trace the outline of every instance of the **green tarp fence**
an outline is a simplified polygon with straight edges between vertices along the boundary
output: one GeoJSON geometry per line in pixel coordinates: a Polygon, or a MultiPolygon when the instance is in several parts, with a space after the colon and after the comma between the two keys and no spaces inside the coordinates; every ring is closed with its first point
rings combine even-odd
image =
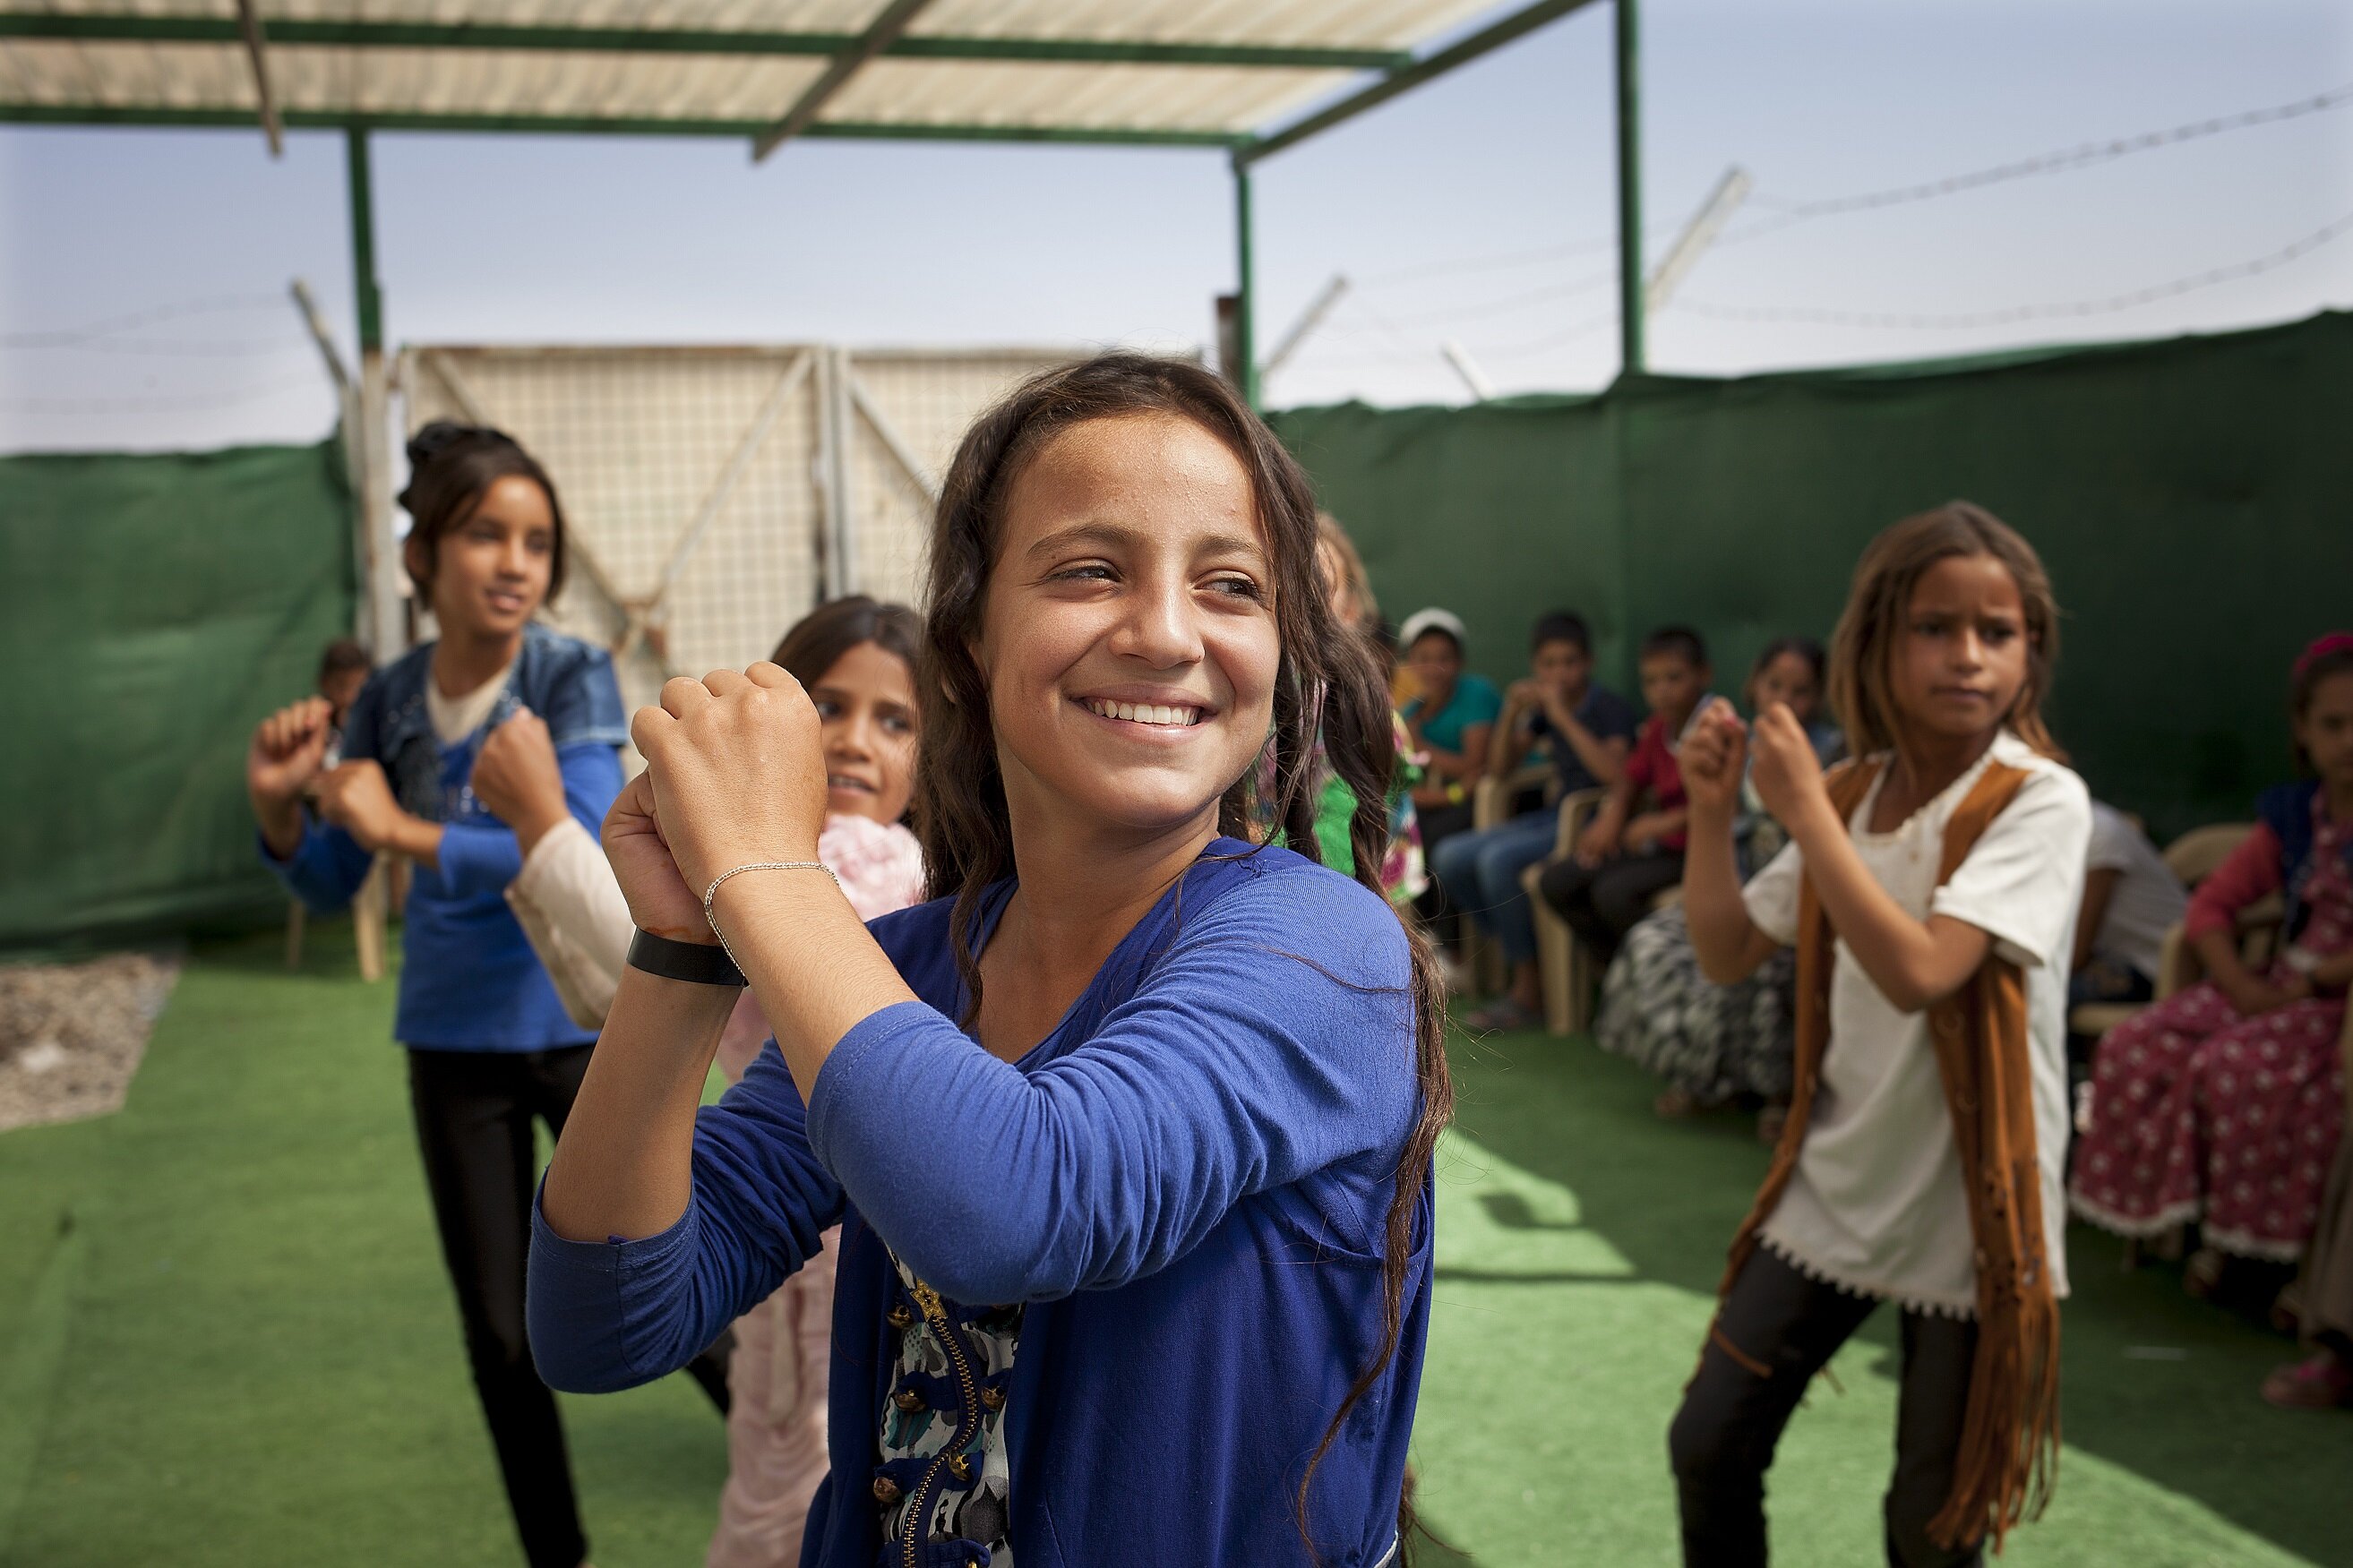
{"type": "Polygon", "coordinates": [[[1472,664],[1499,680],[1525,672],[1525,631],[1542,610],[1570,606],[1592,621],[1605,679],[1628,682],[1634,642],[1653,626],[1686,622],[1708,637],[1722,689],[1734,690],[1763,642],[1792,631],[1828,637],[1862,544],[1889,521],[1957,496],[1985,504],[2032,540],[2052,574],[2065,615],[2052,719],[2094,794],[2143,816],[2161,837],[2203,821],[2245,818],[2253,789],[2290,770],[2284,710],[2287,665],[2311,637],[2353,624],[2353,315],[2331,311],[2288,326],[2214,336],[1925,364],[1721,380],[1642,376],[1594,398],[1517,399],[1456,409],[1377,410],[1358,405],[1287,411],[1272,421],[1361,546],[1384,609],[1395,620],[1427,604],[1453,608],[1472,628],[1472,664]]]}
{"type": "Polygon", "coordinates": [[[245,742],[260,716],[311,689],[322,645],[350,632],[355,602],[350,504],[339,443],[313,447],[243,448],[202,455],[37,455],[0,459],[0,948],[174,928],[284,904],[255,858],[241,773],[245,742]]]}
{"type": "MultiPolygon", "coordinates": [[[[2067,612],[2054,721],[2094,791],[2170,834],[2196,822],[2244,816],[2252,790],[2287,771],[2284,672],[2308,637],[2353,619],[2353,318],[2332,312],[2288,326],[2219,336],[1940,363],[1719,380],[1642,376],[1594,398],[1521,399],[1460,409],[1316,408],[1273,417],[1359,542],[1390,614],[1441,603],[1470,621],[1474,665],[1501,679],[1522,668],[1525,628],[1546,607],[1574,606],[1594,623],[1605,678],[1628,682],[1632,643],[1650,626],[1686,621],[1708,636],[1726,689],[1770,636],[1830,630],[1861,545],[1889,521],[1957,495],[1982,502],[2021,529],[2044,554],[2067,612]]],[[[261,714],[309,689],[321,646],[350,626],[354,601],[349,503],[337,444],[195,455],[0,458],[0,948],[163,928],[274,906],[274,888],[254,864],[240,773],[244,741],[261,714]]]]}

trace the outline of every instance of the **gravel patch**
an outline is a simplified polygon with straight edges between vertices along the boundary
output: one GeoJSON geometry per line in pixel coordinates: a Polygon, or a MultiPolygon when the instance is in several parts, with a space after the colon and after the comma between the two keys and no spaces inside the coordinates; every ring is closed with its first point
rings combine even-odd
{"type": "Polygon", "coordinates": [[[120,1110],[158,1016],[179,973],[180,959],[173,954],[119,953],[79,963],[0,966],[0,1129],[85,1119],[120,1110]]]}

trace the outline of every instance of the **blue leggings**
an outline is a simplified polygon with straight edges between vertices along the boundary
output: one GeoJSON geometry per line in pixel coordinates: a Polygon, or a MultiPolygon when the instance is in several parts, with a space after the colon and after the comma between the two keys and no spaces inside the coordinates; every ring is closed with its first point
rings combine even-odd
{"type": "Polygon", "coordinates": [[[1557,811],[1546,808],[1524,815],[1489,829],[1458,834],[1442,840],[1432,855],[1431,869],[1451,905],[1493,937],[1511,963],[1529,962],[1536,956],[1533,911],[1519,881],[1525,868],[1546,858],[1554,849],[1557,832],[1557,811]]]}

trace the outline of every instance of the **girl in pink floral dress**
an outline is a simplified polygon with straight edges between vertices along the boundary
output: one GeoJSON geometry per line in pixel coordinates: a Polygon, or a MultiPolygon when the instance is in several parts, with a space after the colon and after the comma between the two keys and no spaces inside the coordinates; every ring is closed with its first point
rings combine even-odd
{"type": "Polygon", "coordinates": [[[2196,1219],[2210,1255],[2192,1276],[2193,1287],[2211,1287],[2223,1255],[2293,1262],[2308,1243],[2345,1112],[2340,1041],[2353,969],[2353,634],[2337,633],[2315,642],[2295,666],[2291,703],[2298,760],[2316,776],[2267,791],[2258,799],[2259,826],[2193,897],[2184,928],[2211,977],[2112,1029],[2097,1047],[2088,1126],[2078,1145],[2071,1197],[2075,1212],[2094,1223],[2127,1237],[2148,1237],[2196,1219]],[[2285,900],[2282,952],[2260,973],[2240,962],[2234,923],[2236,912],[2275,892],[2285,900]]]}

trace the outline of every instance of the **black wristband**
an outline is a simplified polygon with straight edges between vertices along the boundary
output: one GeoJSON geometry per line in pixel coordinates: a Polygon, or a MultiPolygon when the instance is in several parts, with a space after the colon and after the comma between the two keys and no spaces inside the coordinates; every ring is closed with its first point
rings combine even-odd
{"type": "Polygon", "coordinates": [[[661,937],[640,929],[636,931],[627,954],[628,965],[663,978],[694,984],[744,987],[748,981],[722,945],[681,942],[661,937]]]}

